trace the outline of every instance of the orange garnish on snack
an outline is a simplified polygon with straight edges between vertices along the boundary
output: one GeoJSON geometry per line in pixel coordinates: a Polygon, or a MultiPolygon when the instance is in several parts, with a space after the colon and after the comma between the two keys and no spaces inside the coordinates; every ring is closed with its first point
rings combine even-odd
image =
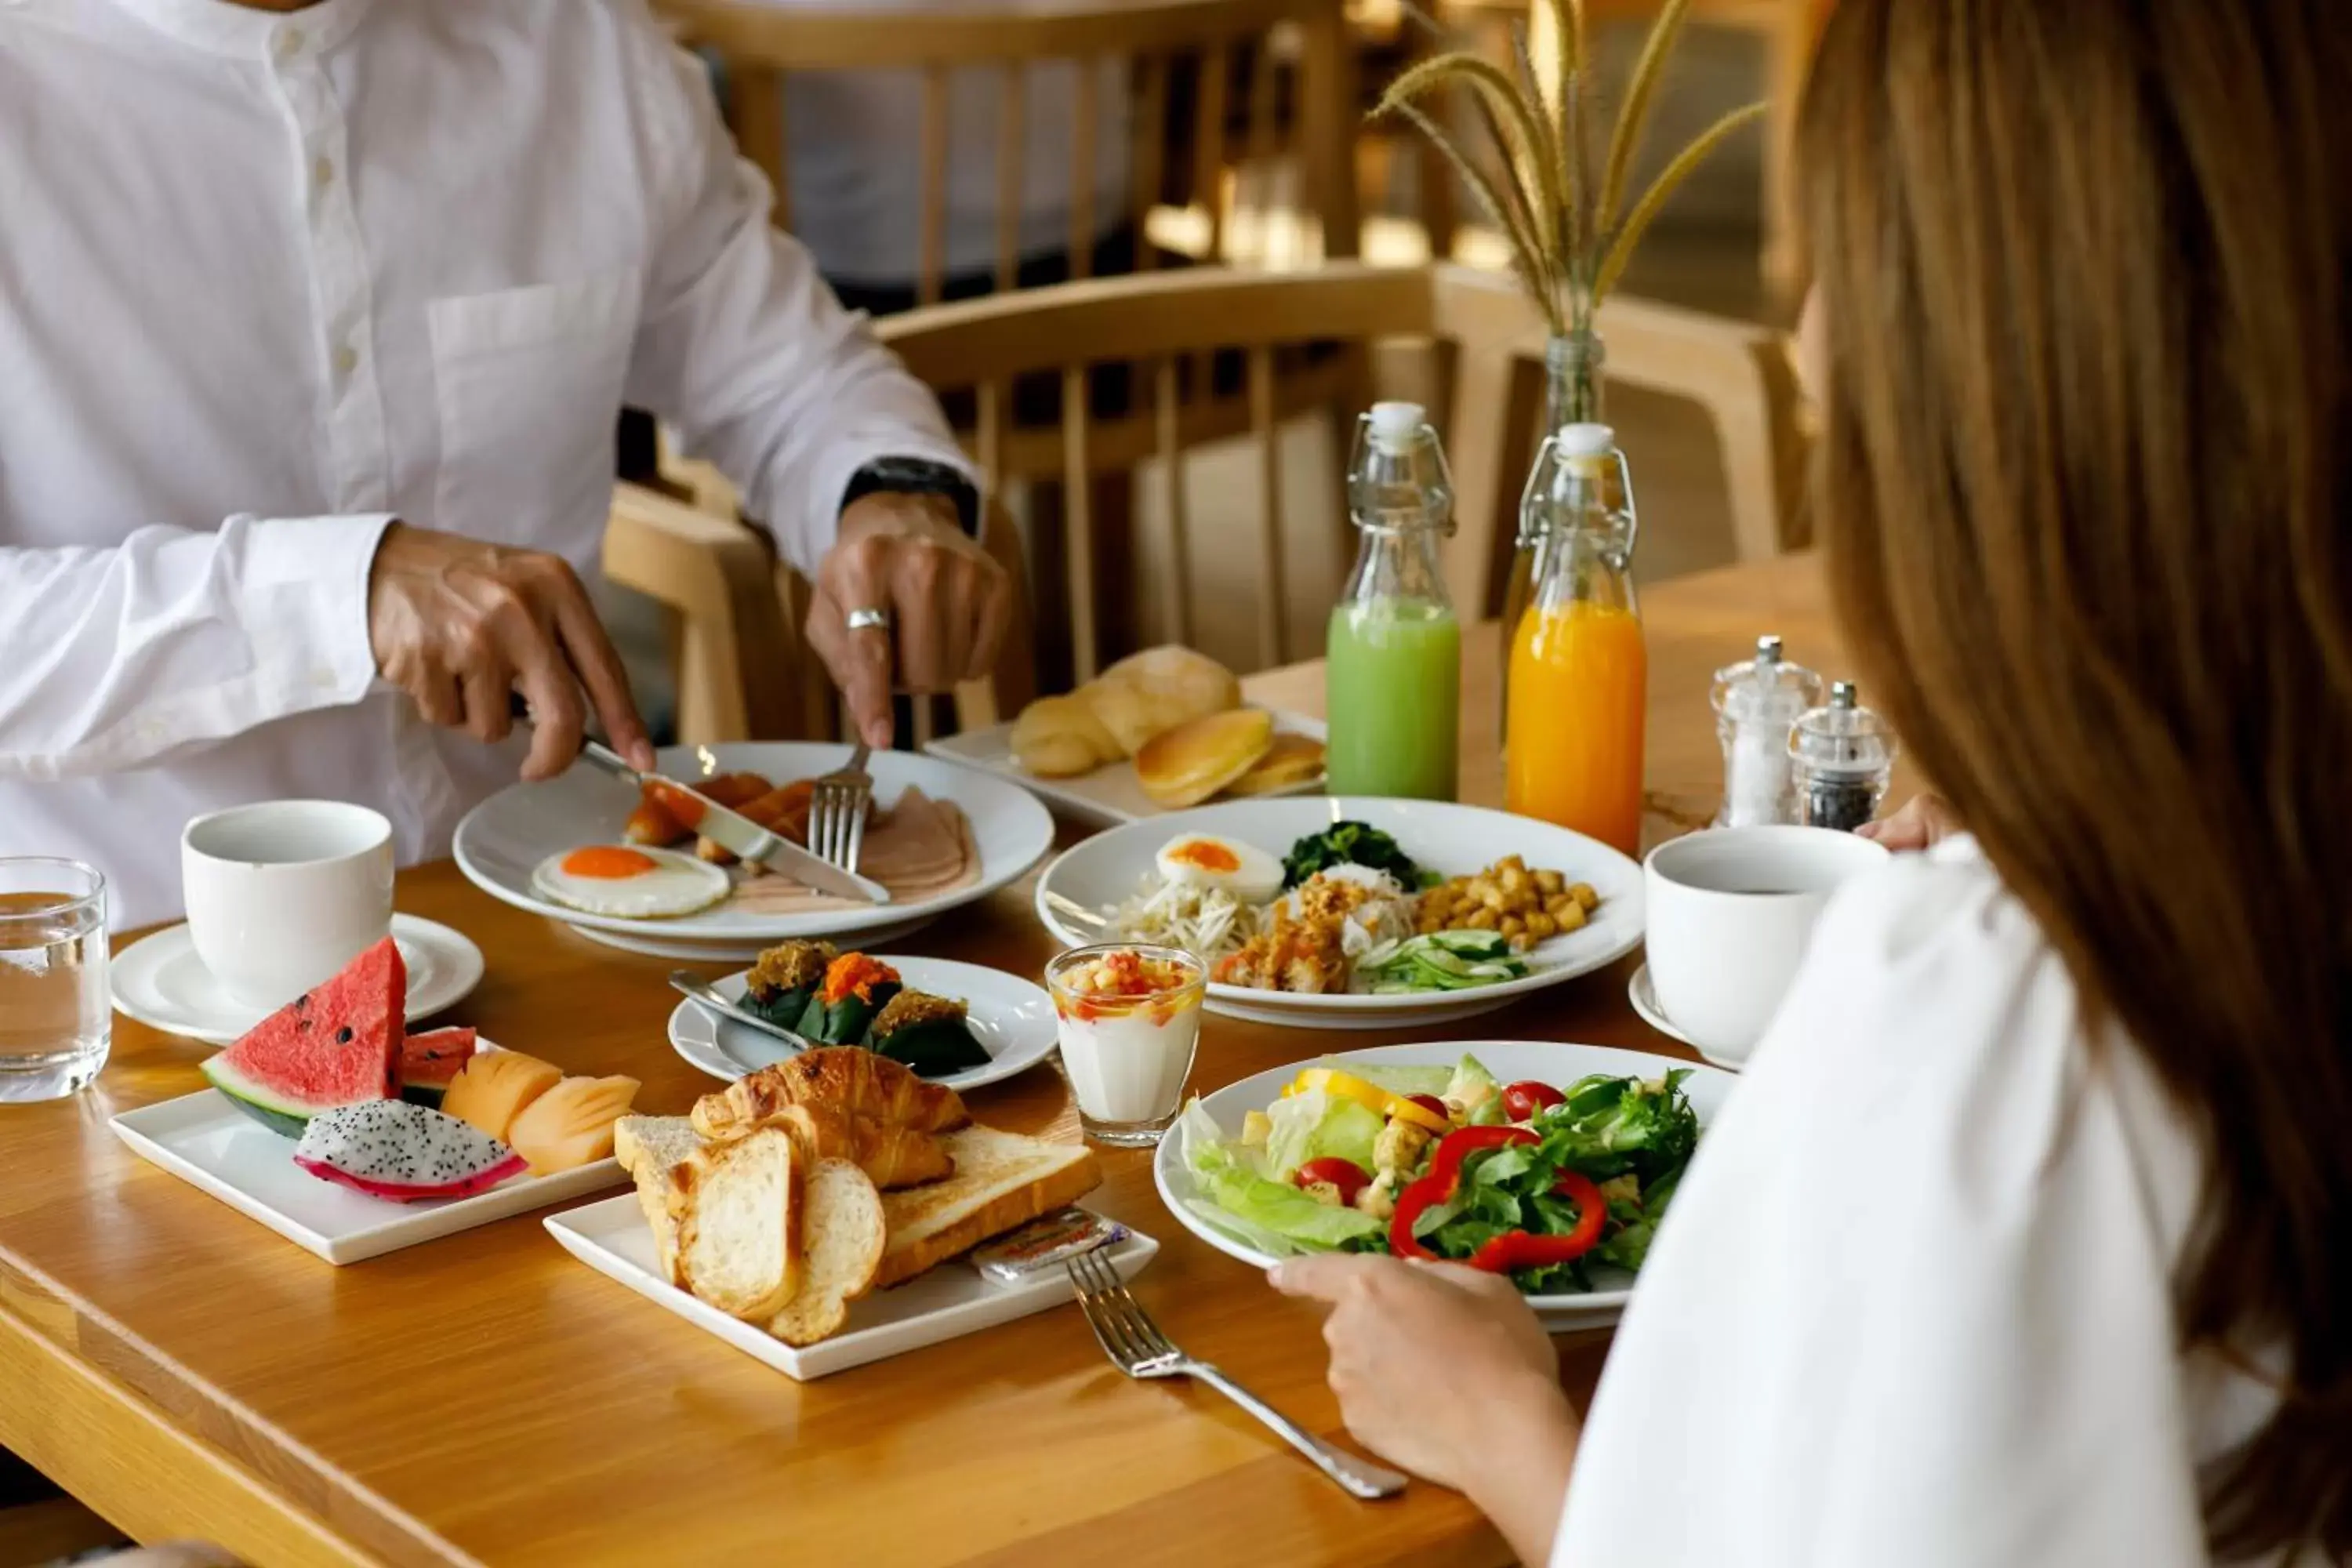
{"type": "Polygon", "coordinates": [[[656,869],[659,862],[638,850],[616,846],[589,846],[573,850],[561,860],[560,868],[566,874],[589,879],[619,879],[638,876],[656,869]]]}
{"type": "Polygon", "coordinates": [[[851,952],[837,958],[826,970],[820,990],[821,999],[828,1005],[837,1004],[854,993],[861,1001],[870,1001],[873,989],[879,984],[898,983],[900,976],[888,966],[864,953],[851,952]]]}

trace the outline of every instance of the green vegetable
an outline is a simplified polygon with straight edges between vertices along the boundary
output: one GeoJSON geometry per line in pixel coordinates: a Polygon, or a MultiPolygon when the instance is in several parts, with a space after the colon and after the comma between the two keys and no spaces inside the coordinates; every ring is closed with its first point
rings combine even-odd
{"type": "Polygon", "coordinates": [[[876,1016],[901,988],[896,979],[873,984],[865,997],[852,992],[828,1005],[821,993],[811,996],[795,1031],[814,1043],[828,1045],[856,1045],[863,1041],[876,1016]]]}
{"type": "Polygon", "coordinates": [[[1186,1162],[1203,1194],[1190,1203],[1195,1213],[1266,1253],[1278,1257],[1306,1252],[1359,1248],[1381,1237],[1383,1223],[1357,1209],[1321,1204],[1301,1189],[1263,1174],[1238,1144],[1226,1142],[1213,1121],[1195,1100],[1178,1131],[1186,1162]]]}
{"type": "Polygon", "coordinates": [[[1454,1076],[1455,1069],[1432,1066],[1377,1066],[1328,1058],[1314,1065],[1350,1074],[1391,1093],[1404,1096],[1423,1094],[1443,1097],[1454,1076]]]}
{"type": "Polygon", "coordinates": [[[783,1028],[798,1032],[817,988],[814,982],[805,985],[775,991],[764,997],[755,990],[748,990],[740,1003],[746,1010],[783,1028]]]}
{"type": "Polygon", "coordinates": [[[1358,960],[1358,971],[1373,979],[1374,994],[1465,990],[1523,978],[1529,971],[1499,934],[1483,931],[1453,931],[1422,934],[1376,946],[1358,960]]]}
{"type": "Polygon", "coordinates": [[[1465,1110],[1465,1121],[1470,1125],[1499,1125],[1509,1121],[1501,1092],[1502,1086],[1475,1056],[1465,1055],[1453,1072],[1440,1096],[1465,1110]]]}
{"type": "Polygon", "coordinates": [[[1423,879],[1420,867],[1404,855],[1391,836],[1360,821],[1341,821],[1321,833],[1298,839],[1285,858],[1285,888],[1295,888],[1319,872],[1339,865],[1354,864],[1390,873],[1406,889],[1419,889],[1423,879]]]}
{"type": "Polygon", "coordinates": [[[963,1022],[945,1018],[909,1025],[887,1037],[877,1034],[867,1041],[869,1049],[900,1062],[922,1076],[940,1077],[986,1065],[991,1058],[963,1022]]]}
{"type": "Polygon", "coordinates": [[[1374,1145],[1383,1125],[1382,1116],[1364,1105],[1318,1090],[1276,1100],[1266,1111],[1273,1127],[1264,1150],[1264,1174],[1286,1182],[1298,1167],[1314,1159],[1329,1156],[1346,1159],[1370,1172],[1375,1166],[1374,1145]]]}

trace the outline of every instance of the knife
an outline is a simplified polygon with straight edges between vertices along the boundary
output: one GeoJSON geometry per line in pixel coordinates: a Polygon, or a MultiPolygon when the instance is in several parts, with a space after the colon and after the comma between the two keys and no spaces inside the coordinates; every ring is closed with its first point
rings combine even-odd
{"type": "Polygon", "coordinates": [[[783,836],[772,831],[685,784],[657,773],[641,773],[610,748],[593,739],[584,739],[581,756],[592,764],[642,789],[649,789],[681,826],[711,840],[746,862],[757,864],[819,891],[873,904],[890,903],[892,895],[877,882],[840,869],[783,836]]]}

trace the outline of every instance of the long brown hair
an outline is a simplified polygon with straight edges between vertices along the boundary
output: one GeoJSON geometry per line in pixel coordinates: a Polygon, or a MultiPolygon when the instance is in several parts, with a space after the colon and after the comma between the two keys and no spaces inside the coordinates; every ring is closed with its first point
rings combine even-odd
{"type": "Polygon", "coordinates": [[[1805,110],[1800,157],[1828,353],[1817,493],[1837,610],[1873,693],[2067,962],[2095,1031],[2112,1019],[2200,1130],[2210,1184],[2174,1289],[2183,1346],[2284,1358],[2284,1396],[2273,1418],[2211,1473],[2204,1513],[2216,1552],[2238,1557],[2298,1545],[2352,1554],[2352,17],[2342,0],[1843,0],[1825,34],[1805,110]]]}

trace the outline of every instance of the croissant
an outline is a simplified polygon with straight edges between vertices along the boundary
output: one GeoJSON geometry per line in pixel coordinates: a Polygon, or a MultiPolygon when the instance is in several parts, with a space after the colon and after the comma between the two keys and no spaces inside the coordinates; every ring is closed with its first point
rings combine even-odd
{"type": "Polygon", "coordinates": [[[786,1106],[765,1125],[781,1127],[793,1141],[807,1162],[833,1159],[846,1161],[859,1167],[880,1191],[897,1190],[939,1181],[953,1173],[955,1163],[942,1141],[932,1133],[886,1124],[824,1106],[803,1104],[786,1106]]]}
{"type": "Polygon", "coordinates": [[[898,1062],[856,1046],[813,1048],[749,1075],[721,1091],[701,1097],[692,1110],[693,1126],[706,1137],[721,1139],[740,1136],[772,1119],[786,1106],[799,1104],[825,1107],[882,1124],[925,1132],[949,1131],[968,1124],[971,1118],[955,1091],[927,1082],[898,1062]]]}

